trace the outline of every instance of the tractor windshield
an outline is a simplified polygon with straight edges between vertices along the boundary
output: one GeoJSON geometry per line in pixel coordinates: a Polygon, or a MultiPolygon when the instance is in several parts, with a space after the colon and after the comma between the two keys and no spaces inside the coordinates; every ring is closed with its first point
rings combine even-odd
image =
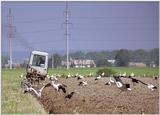
{"type": "Polygon", "coordinates": [[[33,57],[32,66],[36,66],[43,67],[45,66],[45,56],[40,55],[36,55],[36,53],[33,57]]]}

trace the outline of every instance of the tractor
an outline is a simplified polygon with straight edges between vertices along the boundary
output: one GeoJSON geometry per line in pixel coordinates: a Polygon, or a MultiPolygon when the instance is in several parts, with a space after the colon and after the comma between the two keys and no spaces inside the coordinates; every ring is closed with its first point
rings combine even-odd
{"type": "Polygon", "coordinates": [[[31,82],[31,83],[35,83],[33,82],[38,81],[38,84],[40,80],[45,80],[46,76],[47,76],[48,68],[48,53],[44,52],[36,51],[32,51],[30,57],[29,62],[27,66],[26,71],[27,75],[26,76],[27,80],[31,82]]]}

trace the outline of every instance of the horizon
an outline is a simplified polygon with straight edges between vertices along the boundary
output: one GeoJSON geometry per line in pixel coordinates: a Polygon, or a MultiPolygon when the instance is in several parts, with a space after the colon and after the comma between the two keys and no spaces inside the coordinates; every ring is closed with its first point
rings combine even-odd
{"type": "MultiPolygon", "coordinates": [[[[21,62],[20,63],[24,61],[25,60],[29,59],[31,52],[25,51],[27,52],[21,51],[16,51],[18,52],[13,52],[13,57],[17,57],[12,59],[14,60],[13,61],[16,63],[19,62],[17,63],[21,62]]],[[[96,50],[98,51],[92,50],[94,51],[88,51],[84,50],[74,51],[70,52],[70,54],[77,53],[75,52],[89,53],[97,52],[110,51],[108,52],[117,51],[121,49],[116,49],[114,50],[98,50],[100,51],[96,50]]],[[[61,56],[66,56],[65,52],[61,51],[63,52],[47,52],[49,55],[50,56],[54,54],[57,54],[61,56]]],[[[9,52],[1,52],[2,56],[9,56],[9,52]]],[[[126,49],[130,52],[131,51],[140,50],[142,49],[133,49],[135,50],[131,49],[126,49]]],[[[156,49],[154,48],[152,49],[147,49],[149,50],[143,49],[141,50],[144,50],[148,52],[152,51],[150,50],[156,49]]]]}

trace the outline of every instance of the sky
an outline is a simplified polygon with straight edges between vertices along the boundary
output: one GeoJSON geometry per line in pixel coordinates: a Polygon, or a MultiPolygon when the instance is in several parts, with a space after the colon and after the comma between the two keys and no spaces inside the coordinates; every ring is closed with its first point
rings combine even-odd
{"type": "MultiPolygon", "coordinates": [[[[159,9],[158,2],[114,2],[104,1],[102,2],[68,2],[69,8],[69,22],[72,24],[69,24],[69,48],[70,52],[77,51],[91,51],[110,50],[114,50],[123,48],[128,49],[140,49],[140,48],[149,50],[153,48],[159,48],[159,38],[158,34],[159,30],[159,22],[158,24],[159,16],[159,9]]],[[[58,52],[65,52],[65,27],[64,22],[65,18],[64,14],[65,8],[66,3],[53,1],[47,2],[19,2],[15,2],[3,1],[2,4],[2,52],[9,51],[8,24],[8,20],[9,8],[11,8],[11,12],[14,18],[13,19],[13,52],[22,52],[24,51],[29,52],[35,50],[60,53],[58,52]]]]}

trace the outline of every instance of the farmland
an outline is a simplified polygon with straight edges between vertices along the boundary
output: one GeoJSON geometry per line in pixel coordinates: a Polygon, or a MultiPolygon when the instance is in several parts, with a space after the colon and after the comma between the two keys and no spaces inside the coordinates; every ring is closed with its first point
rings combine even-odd
{"type": "MultiPolygon", "coordinates": [[[[129,67],[131,68],[127,67],[109,67],[109,68],[114,70],[116,73],[120,73],[121,71],[121,73],[126,72],[127,74],[131,74],[129,73],[134,72],[135,75],[138,76],[143,76],[144,74],[149,77],[150,77],[156,74],[157,76],[159,72],[158,68],[135,68],[129,67]]],[[[66,70],[65,68],[61,68],[59,69],[49,69],[49,74],[56,74],[54,73],[59,74],[63,75],[62,74],[68,75],[69,73],[75,75],[77,73],[79,73],[83,75],[88,75],[91,71],[95,76],[97,71],[97,70],[102,68],[94,68],[88,69],[84,68],[78,69],[71,68],[70,70],[66,70]]]]}
{"type": "MultiPolygon", "coordinates": [[[[158,113],[158,91],[151,91],[147,89],[143,85],[138,85],[134,87],[133,91],[129,92],[122,92],[115,100],[115,96],[121,92],[114,86],[105,86],[104,83],[108,78],[104,78],[97,82],[94,81],[94,78],[86,78],[89,85],[85,87],[77,87],[78,81],[74,78],[67,79],[63,78],[60,78],[60,81],[68,86],[67,89],[67,93],[73,91],[77,91],[73,99],[69,100],[64,100],[65,95],[61,92],[57,93],[51,87],[45,88],[41,99],[37,99],[33,96],[29,94],[23,94],[23,91],[20,86],[20,82],[21,80],[19,76],[21,73],[25,73],[25,69],[6,70],[4,68],[2,71],[2,113],[37,113],[41,114],[48,113],[116,113],[158,113]],[[134,107],[135,102],[138,104],[134,107]]],[[[154,85],[158,86],[158,79],[157,81],[152,78],[152,75],[158,74],[158,68],[154,69],[150,68],[124,68],[112,67],[117,73],[121,72],[125,72],[129,75],[132,71],[137,75],[143,76],[145,73],[148,78],[139,78],[144,81],[153,83],[154,85]]],[[[96,76],[96,71],[100,68],[86,69],[71,69],[68,71],[63,68],[59,69],[49,69],[49,74],[63,74],[67,75],[69,73],[75,75],[78,71],[78,73],[83,75],[87,75],[92,71],[96,76]]]]}
{"type": "Polygon", "coordinates": [[[23,94],[23,90],[21,89],[20,84],[21,78],[20,80],[19,75],[23,72],[24,74],[24,70],[22,69],[20,70],[2,70],[2,114],[13,114],[20,113],[18,114],[27,113],[25,114],[34,113],[41,113],[45,114],[46,113],[42,106],[38,102],[33,96],[29,95],[27,95],[23,94]]]}
{"type": "MultiPolygon", "coordinates": [[[[132,91],[127,91],[121,92],[115,85],[109,86],[104,85],[105,81],[110,79],[106,78],[103,78],[98,81],[96,81],[91,77],[85,79],[89,85],[85,86],[78,86],[79,81],[78,81],[74,78],[70,78],[66,79],[62,78],[58,79],[64,84],[67,85],[67,94],[53,90],[53,87],[48,87],[44,89],[42,96],[39,100],[44,106],[47,113],[54,114],[52,113],[61,114],[65,113],[68,114],[107,114],[144,114],[157,114],[159,109],[158,108],[158,98],[159,100],[158,90],[152,91],[148,89],[148,88],[141,84],[134,86],[131,85],[132,91]],[[72,91],[76,92],[75,93],[71,99],[65,99],[64,97],[72,91]]],[[[154,80],[150,78],[140,78],[141,80],[146,82],[150,82],[154,85],[158,86],[158,80],[154,80]]],[[[123,81],[127,82],[129,81],[125,80],[123,81]]]]}

